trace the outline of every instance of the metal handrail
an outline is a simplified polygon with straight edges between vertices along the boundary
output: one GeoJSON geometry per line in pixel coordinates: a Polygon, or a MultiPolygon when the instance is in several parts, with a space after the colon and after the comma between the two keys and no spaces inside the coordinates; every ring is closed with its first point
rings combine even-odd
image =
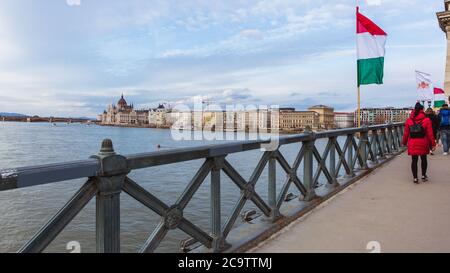
{"type": "Polygon", "coordinates": [[[246,181],[225,158],[231,154],[259,149],[271,140],[238,141],[229,143],[121,156],[115,153],[110,140],[104,140],[99,154],[86,160],[0,170],[0,191],[29,187],[81,178],[88,178],[87,182],[57,214],[22,248],[19,252],[41,252],[64,228],[92,198],[96,197],[96,234],[98,252],[120,252],[120,201],[119,196],[123,191],[161,216],[161,222],[140,250],[144,252],[153,252],[169,230],[179,228],[211,251],[223,251],[231,247],[226,240],[245,203],[249,201],[253,202],[266,218],[275,223],[283,218],[280,210],[290,186],[294,185],[302,195],[302,200],[310,202],[317,198],[315,189],[322,173],[332,188],[344,187],[347,181],[338,175],[343,167],[347,178],[354,177],[356,165],[363,174],[370,167],[375,167],[388,157],[402,150],[403,123],[389,124],[327,131],[314,133],[310,132],[295,135],[283,136],[278,139],[279,147],[293,143],[303,143],[292,166],[286,161],[279,149],[264,152],[250,179],[246,181]],[[180,198],[172,205],[165,204],[126,175],[133,170],[189,161],[205,159],[203,164],[187,186],[180,198]],[[184,209],[209,174],[211,178],[211,233],[209,234],[193,224],[182,215],[184,209]],[[227,222],[222,226],[220,214],[220,195],[221,173],[226,174],[241,191],[241,196],[227,222]],[[263,200],[255,190],[255,186],[267,164],[269,169],[268,188],[268,201],[263,200]],[[276,162],[286,174],[286,180],[278,196],[276,189],[276,162]],[[321,155],[314,143],[318,139],[329,139],[325,149],[321,155]],[[345,144],[341,147],[337,140],[341,135],[346,137],[345,144]],[[297,172],[303,162],[303,178],[298,177],[297,172]]]}

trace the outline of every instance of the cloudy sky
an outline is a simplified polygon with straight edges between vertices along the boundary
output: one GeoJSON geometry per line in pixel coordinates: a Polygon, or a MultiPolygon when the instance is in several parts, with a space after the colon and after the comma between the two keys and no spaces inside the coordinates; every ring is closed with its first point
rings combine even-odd
{"type": "Polygon", "coordinates": [[[317,103],[327,104],[339,110],[354,110],[356,102],[355,5],[360,5],[362,13],[371,18],[388,33],[384,86],[363,86],[363,106],[407,106],[413,104],[415,99],[415,69],[431,73],[437,87],[443,84],[446,46],[444,33],[439,28],[435,13],[444,9],[443,0],[224,0],[51,0],[43,1],[21,0],[0,0],[0,112],[18,112],[28,114],[95,117],[108,103],[116,102],[121,93],[138,107],[150,107],[160,102],[189,103],[196,97],[203,96],[218,104],[277,104],[281,106],[292,106],[302,109],[317,103]]]}

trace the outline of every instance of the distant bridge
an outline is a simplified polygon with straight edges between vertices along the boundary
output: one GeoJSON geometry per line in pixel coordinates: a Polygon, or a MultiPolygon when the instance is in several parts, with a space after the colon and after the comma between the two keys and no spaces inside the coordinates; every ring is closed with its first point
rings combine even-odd
{"type": "MultiPolygon", "coordinates": [[[[401,144],[403,133],[403,123],[397,123],[358,128],[345,129],[315,133],[309,132],[302,134],[279,137],[279,146],[295,143],[300,143],[295,160],[291,165],[285,158],[279,148],[263,152],[261,157],[250,178],[246,180],[227,159],[227,155],[260,149],[266,145],[269,141],[247,141],[147,153],[125,156],[115,154],[111,140],[103,140],[100,152],[95,157],[85,160],[38,166],[0,170],[0,191],[5,191],[86,177],[86,182],[49,222],[43,226],[18,252],[42,252],[75,217],[91,199],[96,198],[96,244],[97,252],[120,252],[120,195],[125,193],[162,217],[158,225],[141,247],[141,252],[154,252],[170,230],[179,229],[188,235],[189,239],[182,241],[181,246],[184,251],[230,252],[239,252],[248,250],[269,237],[361,178],[369,174],[375,169],[393,159],[406,150],[401,144]],[[166,203],[131,179],[128,174],[134,170],[200,159],[204,162],[189,182],[179,198],[166,203]],[[195,225],[183,212],[207,177],[210,177],[210,227],[195,225]],[[222,175],[228,176],[240,191],[234,209],[226,221],[222,223],[221,191],[222,175]],[[244,224],[234,228],[246,202],[252,202],[260,211],[263,216],[252,220],[248,214],[252,225],[244,224]],[[263,199],[254,186],[258,183],[267,183],[268,197],[263,199]],[[325,149],[320,153],[315,142],[320,139],[328,140],[325,149]],[[296,187],[302,196],[295,198],[287,196],[291,187],[296,187]],[[278,188],[276,175],[285,175],[285,183],[278,188]],[[267,167],[269,174],[267,180],[260,179],[262,173],[267,167]],[[319,180],[324,178],[326,185],[319,188],[319,180]]],[[[333,226],[333,232],[325,236],[338,235],[341,231],[339,226],[333,226]]],[[[356,204],[362,206],[369,205],[370,199],[356,204]]],[[[386,198],[397,198],[390,191],[386,198]]],[[[408,173],[409,169],[396,170],[402,173],[408,173]]],[[[326,235],[314,234],[319,240],[326,235]]],[[[301,245],[301,241],[296,240],[291,242],[301,245]]],[[[327,219],[323,220],[322,225],[327,225],[327,219]]],[[[387,179],[379,183],[386,184],[387,179]]],[[[173,177],[178,180],[184,177],[173,177]]],[[[382,208],[387,211],[393,208],[382,208]]]]}

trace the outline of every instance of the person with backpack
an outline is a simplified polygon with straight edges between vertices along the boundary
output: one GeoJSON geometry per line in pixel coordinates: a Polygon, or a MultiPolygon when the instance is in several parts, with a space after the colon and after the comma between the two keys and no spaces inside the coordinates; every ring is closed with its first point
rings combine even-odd
{"type": "Polygon", "coordinates": [[[423,110],[425,108],[418,102],[415,106],[414,110],[412,111],[409,119],[405,123],[405,127],[403,139],[403,145],[407,145],[408,149],[408,155],[410,155],[412,159],[411,168],[413,176],[413,181],[415,184],[419,184],[418,175],[418,162],[420,157],[421,161],[422,181],[424,182],[428,181],[427,170],[428,167],[427,156],[430,152],[430,146],[433,152],[436,148],[436,142],[433,133],[432,124],[431,120],[427,118],[423,110]]]}
{"type": "MultiPolygon", "coordinates": [[[[427,118],[429,118],[432,124],[433,134],[434,137],[437,142],[438,139],[438,135],[440,128],[440,120],[439,116],[435,114],[434,110],[432,108],[428,108],[425,112],[427,118]]],[[[431,151],[430,154],[433,155],[435,154],[431,151]]],[[[431,150],[431,147],[430,148],[431,150]]]]}
{"type": "Polygon", "coordinates": [[[444,104],[440,110],[439,114],[440,122],[440,131],[442,146],[443,144],[444,155],[447,156],[449,151],[450,145],[450,110],[448,106],[448,104],[444,104]]]}

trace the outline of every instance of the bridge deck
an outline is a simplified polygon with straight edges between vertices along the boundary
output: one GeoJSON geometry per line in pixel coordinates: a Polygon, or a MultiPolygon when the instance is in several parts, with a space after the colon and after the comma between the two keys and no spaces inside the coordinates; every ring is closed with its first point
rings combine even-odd
{"type": "Polygon", "coordinates": [[[308,215],[298,220],[256,248],[251,252],[369,252],[366,248],[369,241],[376,241],[380,243],[381,252],[450,252],[450,157],[443,157],[439,151],[436,156],[431,156],[429,163],[429,171],[430,181],[416,185],[412,183],[410,171],[410,158],[404,153],[385,166],[375,171],[308,215]]]}

